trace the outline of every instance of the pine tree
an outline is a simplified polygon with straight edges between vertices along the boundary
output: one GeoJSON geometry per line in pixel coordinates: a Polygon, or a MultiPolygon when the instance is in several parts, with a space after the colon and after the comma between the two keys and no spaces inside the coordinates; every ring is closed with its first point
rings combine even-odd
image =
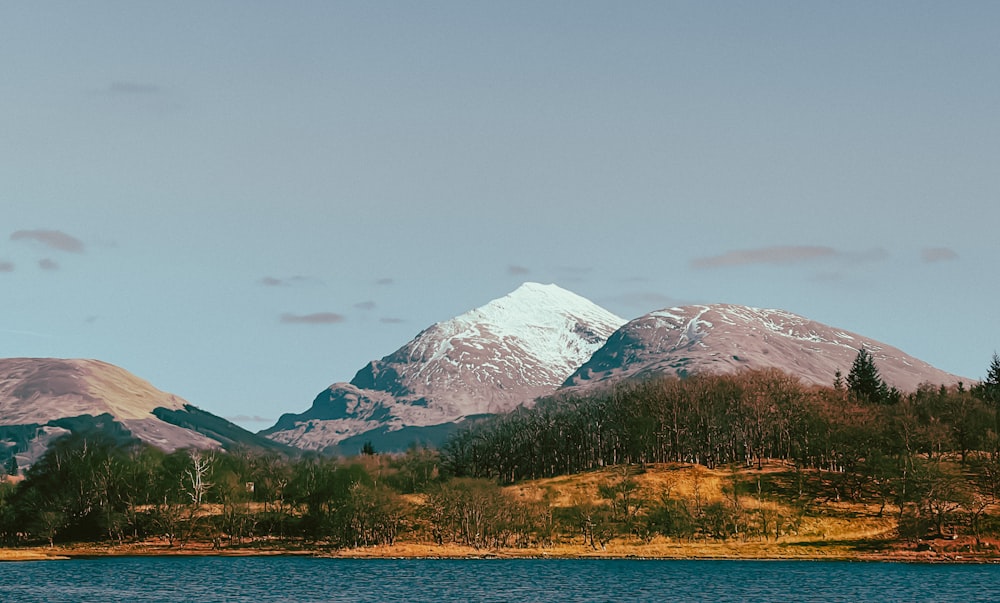
{"type": "Polygon", "coordinates": [[[1000,406],[1000,358],[995,351],[986,378],[982,381],[981,386],[982,398],[988,403],[995,406],[1000,406]]]}
{"type": "Polygon", "coordinates": [[[17,457],[11,456],[8,460],[5,466],[5,470],[8,475],[15,476],[18,474],[18,466],[16,458],[17,457]]]}
{"type": "Polygon", "coordinates": [[[889,391],[888,387],[882,379],[872,356],[865,349],[861,347],[853,363],[847,378],[848,391],[857,399],[871,403],[879,403],[887,400],[889,391]]]}
{"type": "MultiPolygon", "coordinates": [[[[980,399],[989,407],[993,410],[995,417],[994,434],[1000,434],[1000,358],[995,351],[986,377],[979,383],[974,385],[971,389],[972,395],[980,399]]],[[[996,448],[995,452],[1000,454],[1000,440],[994,440],[996,448]]]]}

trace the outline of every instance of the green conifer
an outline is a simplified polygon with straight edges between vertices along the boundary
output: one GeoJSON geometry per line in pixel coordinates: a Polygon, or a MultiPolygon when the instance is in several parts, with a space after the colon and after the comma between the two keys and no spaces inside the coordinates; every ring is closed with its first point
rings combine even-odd
{"type": "Polygon", "coordinates": [[[1000,406],[1000,358],[995,351],[986,377],[981,384],[981,389],[984,401],[996,406],[1000,406]]]}
{"type": "Polygon", "coordinates": [[[859,400],[871,403],[878,403],[887,401],[889,394],[889,388],[882,379],[871,354],[861,347],[853,363],[847,378],[848,391],[859,400]]]}

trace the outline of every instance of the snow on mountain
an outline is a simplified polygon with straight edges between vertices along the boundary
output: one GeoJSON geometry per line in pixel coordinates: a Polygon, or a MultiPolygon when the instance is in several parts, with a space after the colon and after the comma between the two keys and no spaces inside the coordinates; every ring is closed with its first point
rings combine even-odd
{"type": "Polygon", "coordinates": [[[724,304],[677,307],[652,312],[627,323],[610,336],[604,346],[566,380],[564,388],[583,387],[660,374],[733,373],[743,369],[776,368],[797,376],[804,382],[832,386],[837,369],[846,377],[860,347],[871,353],[885,382],[903,391],[913,391],[920,383],[952,384],[964,379],[940,370],[889,345],[785,311],[724,304]]]}
{"type": "Polygon", "coordinates": [[[253,445],[272,446],[269,442],[222,419],[198,409],[179,397],[159,390],[148,382],[121,368],[98,360],[39,358],[0,358],[0,457],[17,456],[19,465],[23,467],[31,464],[54,438],[80,428],[109,430],[130,435],[166,451],[184,448],[220,448],[239,441],[253,445]]]}
{"type": "Polygon", "coordinates": [[[336,383],[319,395],[306,413],[283,416],[275,426],[261,433],[277,441],[307,449],[323,449],[356,434],[375,429],[438,425],[472,415],[503,412],[552,392],[579,366],[588,359],[625,320],[579,296],[554,285],[526,283],[509,294],[452,319],[432,325],[394,353],[363,367],[350,383],[336,383]]]}

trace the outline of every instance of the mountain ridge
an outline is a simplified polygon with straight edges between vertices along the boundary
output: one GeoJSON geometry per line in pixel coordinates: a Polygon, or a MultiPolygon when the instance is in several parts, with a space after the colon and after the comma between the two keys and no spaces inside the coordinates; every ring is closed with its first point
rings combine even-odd
{"type": "Polygon", "coordinates": [[[648,313],[630,321],[617,330],[599,350],[564,382],[562,390],[662,374],[685,375],[698,372],[732,373],[745,368],[778,368],[807,382],[822,385],[832,385],[838,370],[846,377],[859,350],[863,348],[871,353],[885,381],[903,391],[914,391],[921,383],[950,384],[970,380],[945,372],[892,346],[847,330],[823,324],[785,310],[760,308],[730,304],[712,304],[666,308],[648,313]]]}
{"type": "Polygon", "coordinates": [[[310,408],[304,413],[283,415],[274,426],[260,433],[289,445],[321,449],[351,437],[388,426],[390,430],[454,423],[466,416],[503,412],[552,392],[625,320],[573,293],[552,284],[524,283],[512,292],[458,316],[429,326],[393,353],[365,365],[349,383],[335,383],[318,395],[310,408]]]}
{"type": "Polygon", "coordinates": [[[168,452],[183,448],[223,448],[236,444],[275,449],[281,446],[198,408],[178,396],[158,389],[149,382],[116,365],[93,359],[25,358],[0,358],[0,457],[15,456],[22,467],[32,464],[56,438],[77,430],[99,430],[109,432],[118,440],[123,433],[168,452]]]}

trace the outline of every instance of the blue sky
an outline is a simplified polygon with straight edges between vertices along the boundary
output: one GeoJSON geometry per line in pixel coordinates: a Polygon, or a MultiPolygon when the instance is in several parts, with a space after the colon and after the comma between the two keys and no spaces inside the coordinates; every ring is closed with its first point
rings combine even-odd
{"type": "Polygon", "coordinates": [[[723,302],[782,308],[884,341],[946,370],[971,378],[982,377],[1000,340],[997,224],[1000,220],[1000,4],[989,2],[523,2],[123,2],[0,2],[0,356],[90,357],[115,363],[205,409],[259,430],[285,412],[302,412],[321,389],[395,349],[424,328],[507,293],[524,280],[558,283],[627,318],[678,303],[723,302]]]}

